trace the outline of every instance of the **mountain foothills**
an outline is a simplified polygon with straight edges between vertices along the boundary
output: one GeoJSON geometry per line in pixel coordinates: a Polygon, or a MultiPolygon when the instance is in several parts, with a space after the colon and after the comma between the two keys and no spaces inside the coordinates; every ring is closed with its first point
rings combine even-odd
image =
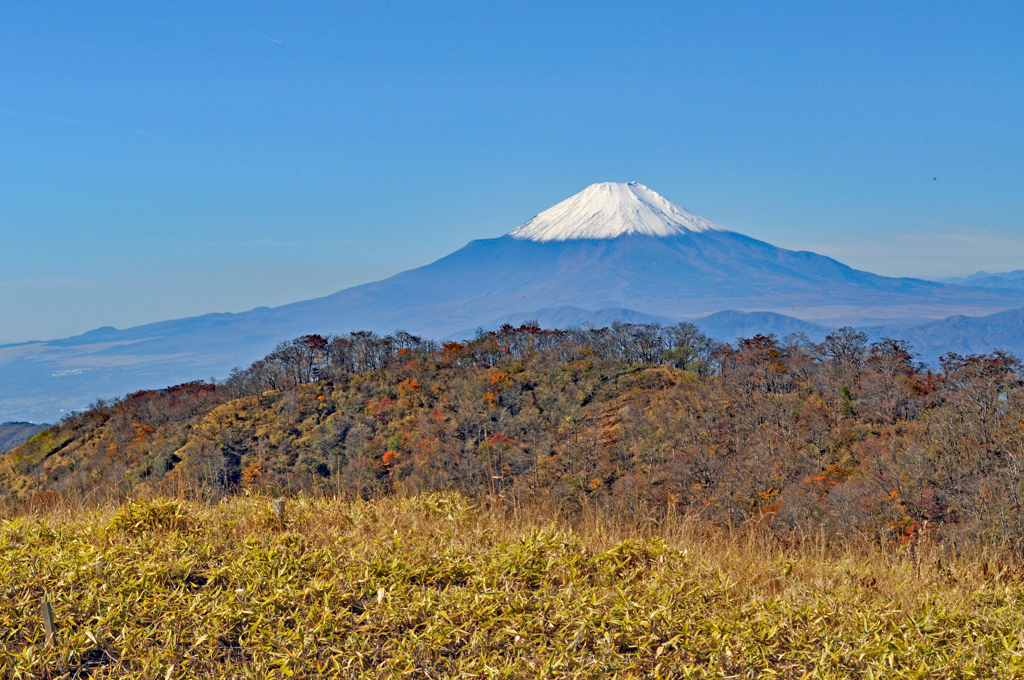
{"type": "MultiPolygon", "coordinates": [[[[45,420],[82,407],[97,397],[112,397],[129,391],[226,375],[235,366],[244,365],[271,351],[278,342],[305,334],[329,334],[365,330],[384,333],[400,328],[423,337],[443,338],[541,318],[552,325],[606,325],[615,318],[644,323],[695,320],[723,340],[772,329],[754,329],[744,312],[770,313],[774,329],[785,327],[819,338],[841,324],[872,326],[896,324],[900,333],[912,334],[910,323],[935,321],[955,315],[984,316],[1024,307],[1024,289],[953,285],[913,279],[884,277],[857,270],[817,254],[783,249],[729,230],[691,213],[638,183],[593,185],[499,238],[478,240],[431,264],[321,298],[237,314],[213,314],[121,330],[105,327],[73,338],[0,347],[0,419],[45,420]]],[[[986,339],[1013,335],[991,329],[981,332],[971,346],[991,351],[986,339]]],[[[941,345],[940,329],[926,331],[930,343],[941,345]]]]}
{"type": "Polygon", "coordinates": [[[51,426],[47,424],[38,425],[25,422],[6,422],[0,424],[0,454],[10,450],[21,444],[40,432],[47,429],[51,426]]]}
{"type": "Polygon", "coordinates": [[[907,341],[921,358],[934,365],[938,365],[938,360],[945,352],[972,353],[990,352],[996,349],[1003,349],[1024,357],[1024,309],[1014,309],[981,317],[972,317],[957,315],[945,319],[915,324],[893,324],[863,328],[873,339],[885,336],[907,341]]]}
{"type": "Polygon", "coordinates": [[[978,540],[1015,545],[1024,538],[1019,475],[1024,455],[1024,400],[1020,361],[1006,354],[945,355],[937,372],[917,365],[904,342],[888,339],[869,344],[866,334],[844,327],[815,344],[798,335],[785,340],[760,335],[731,344],[718,343],[685,323],[670,327],[616,324],[611,328],[555,331],[507,326],[465,343],[434,344],[404,333],[383,337],[364,332],[335,337],[303,336],[218,384],[196,382],[156,391],[139,392],[72,416],[0,458],[0,499],[13,509],[42,507],[60,497],[100,499],[177,494],[214,498],[244,490],[259,493],[323,492],[358,498],[453,489],[473,498],[503,499],[511,504],[544,501],[571,514],[589,507],[616,507],[625,511],[692,512],[725,527],[753,519],[784,536],[806,531],[912,542],[927,526],[930,536],[956,543],[978,540]]]}
{"type": "Polygon", "coordinates": [[[943,279],[940,282],[957,285],[972,286],[990,288],[1019,288],[1024,289],[1024,270],[1016,270],[1011,272],[991,274],[983,271],[966,277],[958,277],[943,279]]]}

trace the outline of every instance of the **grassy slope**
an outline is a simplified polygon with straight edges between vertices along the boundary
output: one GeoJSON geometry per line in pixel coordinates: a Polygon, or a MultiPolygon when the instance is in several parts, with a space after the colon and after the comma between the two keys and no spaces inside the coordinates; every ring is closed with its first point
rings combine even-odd
{"type": "Polygon", "coordinates": [[[699,524],[681,520],[662,525],[659,539],[591,517],[575,533],[548,525],[539,511],[502,516],[473,508],[459,496],[433,495],[410,500],[359,502],[291,500],[283,526],[272,516],[267,499],[238,496],[213,507],[174,502],[139,503],[86,512],[57,509],[42,517],[3,520],[0,531],[0,677],[50,677],[82,670],[84,661],[106,661],[91,677],[439,677],[1008,677],[1024,675],[1024,610],[1020,580],[988,563],[949,561],[924,542],[911,554],[888,556],[867,549],[830,555],[811,546],[784,551],[748,534],[701,533],[699,524]],[[47,592],[62,628],[56,649],[43,647],[37,611],[47,592]]]}

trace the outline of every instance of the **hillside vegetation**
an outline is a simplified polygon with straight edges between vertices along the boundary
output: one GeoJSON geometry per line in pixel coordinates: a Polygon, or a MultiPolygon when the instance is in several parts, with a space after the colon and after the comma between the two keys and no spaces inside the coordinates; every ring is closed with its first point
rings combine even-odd
{"type": "Polygon", "coordinates": [[[695,513],[721,527],[755,521],[783,538],[823,530],[832,535],[911,545],[925,529],[941,540],[1019,546],[1024,536],[1024,401],[1018,360],[1008,354],[945,356],[937,374],[920,368],[907,344],[887,339],[869,346],[862,334],[844,328],[815,345],[800,337],[757,336],[726,346],[706,339],[693,326],[616,325],[609,329],[557,331],[507,327],[468,343],[433,344],[403,333],[382,338],[367,332],[338,337],[304,336],[220,384],[194,383],[134,394],[75,415],[0,458],[0,495],[11,512],[44,508],[62,499],[96,500],[169,495],[213,499],[241,492],[330,494],[362,499],[445,490],[500,503],[550,502],[569,518],[591,507],[637,514],[695,513]]]}
{"type": "Polygon", "coordinates": [[[50,425],[38,425],[26,422],[6,422],[0,424],[0,454],[5,452],[14,448],[38,433],[50,427],[50,425]]]}
{"type": "Polygon", "coordinates": [[[784,547],[754,526],[732,532],[709,530],[705,522],[671,515],[652,525],[642,517],[583,512],[572,528],[552,522],[545,508],[476,507],[458,494],[427,494],[416,498],[355,501],[292,499],[280,521],[265,497],[237,495],[215,505],[163,500],[102,506],[90,511],[59,505],[42,515],[0,521],[0,677],[235,678],[407,677],[602,678],[768,677],[791,678],[1003,678],[1024,676],[1022,572],[979,555],[972,560],[953,557],[924,537],[898,555],[853,542],[831,551],[821,539],[784,547]],[[45,644],[38,608],[44,597],[51,601],[58,630],[54,645],[45,644]]]}

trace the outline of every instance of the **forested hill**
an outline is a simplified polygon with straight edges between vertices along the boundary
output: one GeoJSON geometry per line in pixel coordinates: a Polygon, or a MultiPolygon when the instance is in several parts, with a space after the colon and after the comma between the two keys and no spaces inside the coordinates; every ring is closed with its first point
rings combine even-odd
{"type": "Polygon", "coordinates": [[[943,357],[941,372],[929,372],[916,365],[907,343],[888,339],[869,345],[864,335],[847,327],[814,344],[801,337],[756,336],[727,345],[711,341],[689,324],[670,327],[616,324],[612,329],[556,331],[506,327],[467,343],[436,344],[402,333],[383,338],[367,332],[338,337],[306,336],[280,346],[273,354],[217,385],[200,382],[133,394],[70,417],[0,459],[0,493],[11,508],[41,506],[64,494],[91,499],[185,493],[214,497],[246,490],[274,493],[317,491],[364,497],[442,489],[507,500],[538,497],[557,500],[567,512],[587,504],[615,504],[698,512],[711,521],[734,524],[755,518],[781,532],[813,524],[842,534],[894,535],[908,540],[926,524],[946,537],[983,536],[1016,541],[1024,537],[1020,467],[1024,460],[1024,404],[1019,361],[1004,353],[943,357]]]}

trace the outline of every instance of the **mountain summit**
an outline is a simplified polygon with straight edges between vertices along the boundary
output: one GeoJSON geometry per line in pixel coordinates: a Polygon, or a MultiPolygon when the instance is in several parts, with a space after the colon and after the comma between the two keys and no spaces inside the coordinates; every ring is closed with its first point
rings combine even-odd
{"type": "Polygon", "coordinates": [[[636,182],[624,183],[607,182],[592,185],[575,195],[542,212],[507,235],[513,238],[540,242],[591,239],[612,239],[625,235],[641,235],[663,237],[684,234],[688,232],[724,231],[724,228],[690,212],[663,197],[649,188],[636,182]]]}

